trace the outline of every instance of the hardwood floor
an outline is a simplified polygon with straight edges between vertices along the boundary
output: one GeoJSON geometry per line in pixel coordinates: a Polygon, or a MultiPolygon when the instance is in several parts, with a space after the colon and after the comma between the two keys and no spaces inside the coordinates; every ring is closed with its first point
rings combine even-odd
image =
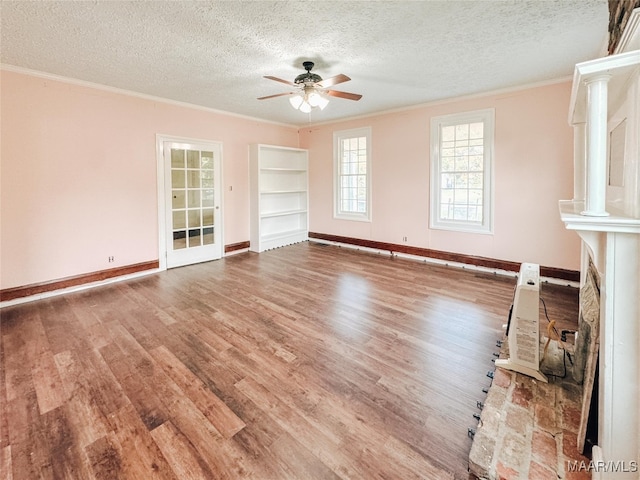
{"type": "MultiPolygon", "coordinates": [[[[312,243],[303,243],[259,254],[247,253],[82,292],[7,308],[1,311],[0,386],[0,477],[15,479],[170,479],[467,479],[467,460],[471,442],[466,433],[490,380],[486,377],[512,298],[516,280],[312,243]]],[[[570,326],[577,311],[577,290],[544,285],[543,292],[550,316],[570,326]]]]}

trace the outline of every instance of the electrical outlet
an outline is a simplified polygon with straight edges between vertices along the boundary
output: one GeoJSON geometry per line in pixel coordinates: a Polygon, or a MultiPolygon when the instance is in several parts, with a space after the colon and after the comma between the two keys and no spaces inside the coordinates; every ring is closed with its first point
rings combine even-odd
{"type": "Polygon", "coordinates": [[[408,241],[408,237],[407,236],[403,236],[402,239],[402,241],[406,243],[408,241]]]}
{"type": "Polygon", "coordinates": [[[110,263],[114,262],[114,256],[109,256],[108,258],[108,262],[110,263]]]}

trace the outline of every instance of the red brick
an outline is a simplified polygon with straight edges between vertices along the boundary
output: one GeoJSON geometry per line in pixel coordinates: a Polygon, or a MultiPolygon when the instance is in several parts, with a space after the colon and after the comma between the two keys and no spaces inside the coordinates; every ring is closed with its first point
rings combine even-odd
{"type": "Polygon", "coordinates": [[[541,382],[537,382],[535,386],[535,400],[536,404],[540,404],[545,405],[549,407],[555,407],[556,403],[556,391],[557,387],[553,384],[545,383],[541,382]]]}
{"type": "Polygon", "coordinates": [[[518,472],[525,471],[531,457],[531,444],[529,439],[525,436],[514,431],[506,431],[502,439],[502,444],[497,456],[496,460],[506,466],[518,472]]]}
{"type": "Polygon", "coordinates": [[[567,430],[563,430],[563,453],[567,460],[576,460],[579,462],[583,461],[589,464],[589,459],[585,456],[580,453],[577,448],[577,434],[573,432],[567,430]]]}
{"type": "Polygon", "coordinates": [[[498,462],[496,468],[496,472],[499,480],[518,480],[519,478],[518,472],[517,472],[511,468],[505,466],[500,462],[498,462]]]}
{"type": "Polygon", "coordinates": [[[508,388],[511,383],[512,379],[512,374],[505,370],[501,368],[496,368],[494,372],[493,384],[503,388],[508,388]]]}
{"type": "Polygon", "coordinates": [[[562,415],[563,423],[563,428],[569,430],[573,432],[577,432],[579,428],[581,415],[581,410],[573,406],[565,405],[563,409],[562,415]]]}
{"type": "Polygon", "coordinates": [[[544,465],[555,468],[558,463],[558,459],[556,441],[554,437],[546,432],[538,431],[534,431],[532,437],[532,454],[533,458],[544,465]]]}
{"type": "Polygon", "coordinates": [[[530,412],[519,407],[509,406],[507,411],[506,420],[506,425],[510,428],[515,432],[519,434],[524,435],[531,428],[532,422],[532,418],[530,412]]]}
{"type": "Polygon", "coordinates": [[[576,472],[567,472],[564,478],[567,480],[591,480],[592,478],[592,473],[585,471],[580,471],[576,472]]]}
{"type": "Polygon", "coordinates": [[[523,383],[517,383],[513,391],[512,396],[512,402],[523,407],[528,408],[530,404],[533,397],[533,393],[531,389],[523,383]]]}
{"type": "Polygon", "coordinates": [[[535,407],[535,422],[538,427],[543,430],[551,433],[555,433],[558,429],[556,423],[556,411],[552,408],[542,405],[537,404],[535,407]]]}
{"type": "Polygon", "coordinates": [[[555,468],[552,470],[534,461],[530,463],[528,480],[557,480],[558,476],[556,473],[555,468]]]}

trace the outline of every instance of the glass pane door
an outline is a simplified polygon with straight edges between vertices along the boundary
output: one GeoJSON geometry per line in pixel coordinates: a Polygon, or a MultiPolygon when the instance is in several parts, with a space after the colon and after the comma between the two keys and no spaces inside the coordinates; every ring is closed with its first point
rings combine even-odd
{"type": "Polygon", "coordinates": [[[167,193],[169,197],[167,225],[167,268],[221,258],[222,251],[219,216],[220,208],[220,145],[199,145],[165,142],[165,161],[170,183],[167,193]]]}

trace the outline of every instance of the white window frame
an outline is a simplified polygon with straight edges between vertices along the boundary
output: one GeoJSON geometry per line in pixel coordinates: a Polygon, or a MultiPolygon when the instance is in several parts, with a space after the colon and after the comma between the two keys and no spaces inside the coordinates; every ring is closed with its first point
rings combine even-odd
{"type": "Polygon", "coordinates": [[[334,218],[338,219],[370,222],[372,217],[371,214],[371,198],[372,194],[371,183],[372,159],[371,150],[371,127],[360,128],[333,132],[334,154],[334,218]],[[362,213],[350,212],[341,211],[342,200],[341,179],[341,168],[342,154],[341,147],[343,140],[355,137],[366,137],[366,143],[367,158],[366,165],[366,191],[367,195],[366,202],[366,211],[362,213]]]}
{"type": "Polygon", "coordinates": [[[430,142],[431,146],[430,211],[429,228],[436,229],[485,234],[493,234],[494,202],[493,172],[494,152],[495,110],[491,108],[480,110],[446,115],[431,118],[430,142]],[[440,219],[441,205],[441,179],[442,169],[440,152],[441,144],[441,132],[443,127],[478,122],[484,122],[483,135],[483,218],[482,223],[462,220],[440,219]]]}

